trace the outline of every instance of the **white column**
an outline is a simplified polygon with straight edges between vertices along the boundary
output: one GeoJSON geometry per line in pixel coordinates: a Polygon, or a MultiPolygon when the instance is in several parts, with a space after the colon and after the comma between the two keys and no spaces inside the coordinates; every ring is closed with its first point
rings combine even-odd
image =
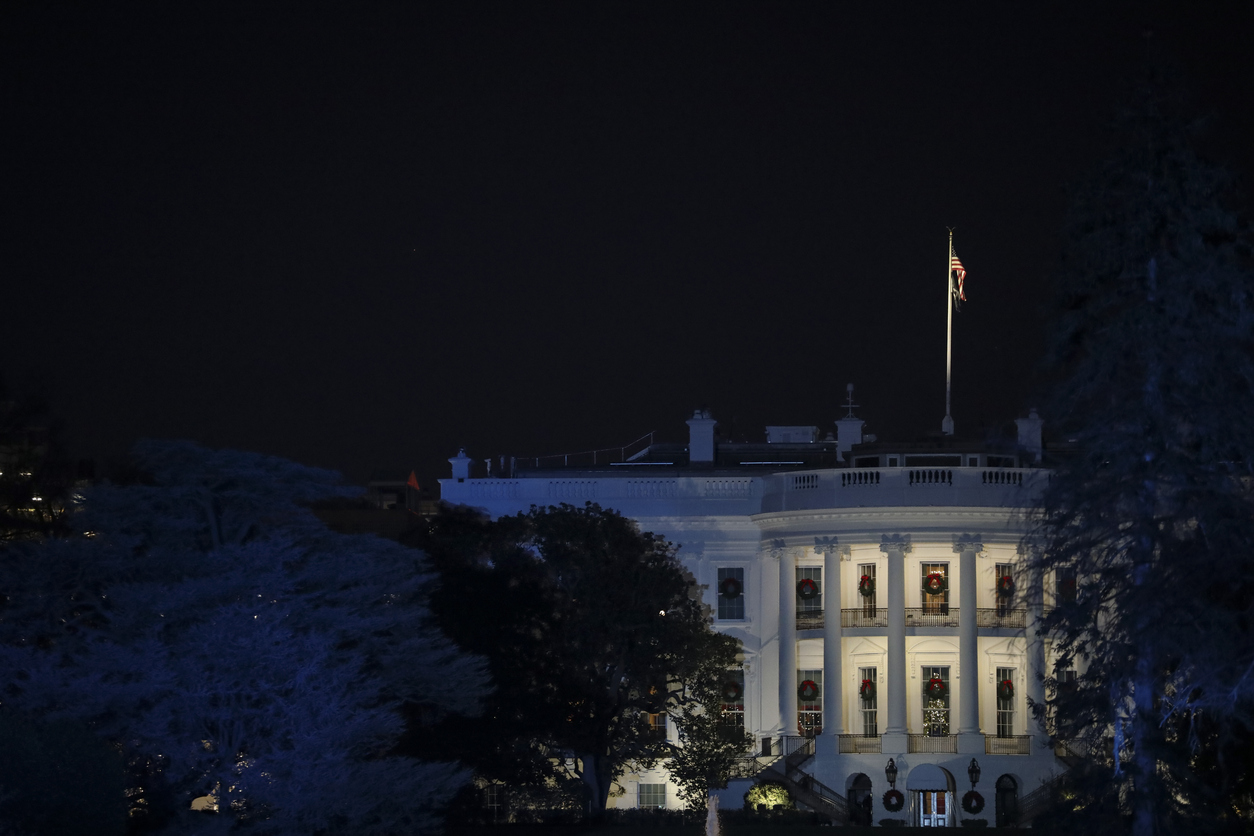
{"type": "Polygon", "coordinates": [[[797,682],[796,603],[795,554],[787,547],[775,549],[779,565],[779,676],[780,734],[785,735],[798,735],[797,682]]]}
{"type": "Polygon", "coordinates": [[[955,538],[953,549],[959,556],[959,663],[960,671],[959,694],[958,753],[984,753],[984,739],[980,733],[979,720],[978,633],[977,626],[977,554],[984,549],[979,535],[964,534],[955,538]]]}
{"type": "Polygon", "coordinates": [[[887,724],[882,739],[883,753],[905,754],[907,747],[906,689],[907,685],[905,644],[904,555],[911,550],[909,535],[886,535],[882,538],[881,551],[887,554],[888,566],[887,576],[888,588],[887,602],[888,608],[888,707],[887,724]]]}
{"type": "Polygon", "coordinates": [[[823,686],[823,733],[816,743],[817,751],[825,754],[838,752],[838,736],[843,733],[843,698],[842,635],[841,610],[843,602],[841,570],[842,551],[837,544],[837,537],[816,538],[815,551],[824,555],[823,578],[824,613],[823,686]]]}

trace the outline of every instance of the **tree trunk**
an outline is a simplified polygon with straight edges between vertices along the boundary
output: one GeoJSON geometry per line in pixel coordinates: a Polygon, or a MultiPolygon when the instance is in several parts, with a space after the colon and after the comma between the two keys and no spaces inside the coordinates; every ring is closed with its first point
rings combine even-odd
{"type": "Polygon", "coordinates": [[[608,758],[591,754],[583,754],[579,756],[582,763],[581,778],[588,788],[590,801],[589,810],[589,817],[592,822],[601,822],[605,817],[609,793],[612,785],[612,776],[608,758]]]}

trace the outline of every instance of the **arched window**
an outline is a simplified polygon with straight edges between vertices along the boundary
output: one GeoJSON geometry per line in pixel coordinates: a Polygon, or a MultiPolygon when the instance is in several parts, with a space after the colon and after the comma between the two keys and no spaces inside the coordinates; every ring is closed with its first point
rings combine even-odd
{"type": "Polygon", "coordinates": [[[998,778],[995,785],[995,803],[996,827],[1007,827],[1014,826],[1018,817],[1017,782],[1012,776],[1005,774],[998,778]]]}
{"type": "Polygon", "coordinates": [[[859,773],[850,777],[847,783],[847,800],[849,823],[853,825],[861,825],[868,826],[872,825],[873,797],[873,789],[871,779],[863,773],[859,773]]]}

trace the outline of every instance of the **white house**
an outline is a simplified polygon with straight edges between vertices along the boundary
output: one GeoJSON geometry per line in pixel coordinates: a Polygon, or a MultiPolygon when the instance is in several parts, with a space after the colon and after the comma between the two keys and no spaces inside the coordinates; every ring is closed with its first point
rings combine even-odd
{"type": "MultiPolygon", "coordinates": [[[[452,459],[453,478],[441,480],[443,501],[481,508],[494,517],[542,505],[591,501],[615,509],[680,546],[680,556],[701,586],[718,628],[743,640],[743,668],[728,674],[725,711],[740,714],[761,745],[756,767],[787,783],[800,803],[840,819],[856,818],[869,808],[875,819],[900,818],[918,824],[955,826],[960,818],[983,818],[996,825],[1022,819],[1025,797],[1067,769],[1028,710],[1028,699],[1041,702],[1048,645],[1034,631],[1044,590],[1015,590],[1025,526],[1049,473],[1042,465],[1041,419],[1034,413],[1018,422],[1018,441],[992,447],[946,437],[897,445],[866,438],[851,410],[823,440],[817,427],[768,427],[765,444],[721,443],[711,414],[698,410],[689,421],[689,444],[641,444],[638,449],[489,463],[487,476],[474,478],[465,452],[452,459]],[[973,759],[981,769],[977,790],[988,806],[978,814],[961,809],[973,759]],[[890,758],[904,807],[885,809],[890,758]]],[[[663,770],[624,777],[616,806],[674,805],[676,795],[663,770]]],[[[749,778],[723,791],[722,806],[740,806],[749,778]]]]}

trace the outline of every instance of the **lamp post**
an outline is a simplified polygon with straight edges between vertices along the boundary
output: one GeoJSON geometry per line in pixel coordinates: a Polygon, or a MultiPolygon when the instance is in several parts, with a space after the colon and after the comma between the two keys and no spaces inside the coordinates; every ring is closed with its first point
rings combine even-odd
{"type": "Polygon", "coordinates": [[[894,759],[890,758],[885,770],[885,774],[891,788],[895,790],[895,782],[898,774],[898,770],[895,764],[894,759]]]}
{"type": "Polygon", "coordinates": [[[967,771],[972,787],[973,792],[980,777],[981,771],[980,767],[976,759],[973,757],[967,771]]]}

